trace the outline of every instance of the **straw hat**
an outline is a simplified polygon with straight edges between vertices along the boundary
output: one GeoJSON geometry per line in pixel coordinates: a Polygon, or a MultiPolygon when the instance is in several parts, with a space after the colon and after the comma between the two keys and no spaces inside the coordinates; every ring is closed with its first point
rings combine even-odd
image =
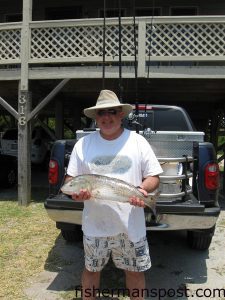
{"type": "Polygon", "coordinates": [[[120,102],[117,96],[113,91],[107,90],[102,90],[100,93],[95,106],[94,106],[84,109],[84,111],[83,111],[86,116],[93,119],[96,117],[96,110],[100,109],[104,109],[117,107],[121,107],[123,112],[124,112],[124,117],[128,115],[132,110],[132,106],[133,105],[120,103],[120,102]]]}

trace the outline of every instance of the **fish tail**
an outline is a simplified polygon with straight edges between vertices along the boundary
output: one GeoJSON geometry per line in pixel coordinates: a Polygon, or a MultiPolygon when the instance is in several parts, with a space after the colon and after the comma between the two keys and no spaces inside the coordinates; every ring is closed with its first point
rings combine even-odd
{"type": "Polygon", "coordinates": [[[159,191],[158,191],[153,195],[151,195],[147,196],[147,198],[145,202],[146,206],[148,206],[152,211],[155,216],[156,214],[156,201],[159,196],[161,192],[159,191]]]}

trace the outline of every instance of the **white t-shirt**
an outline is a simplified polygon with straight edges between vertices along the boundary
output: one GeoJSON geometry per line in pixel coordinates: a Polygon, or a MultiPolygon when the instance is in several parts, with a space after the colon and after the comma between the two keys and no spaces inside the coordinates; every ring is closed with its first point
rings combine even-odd
{"type": "MultiPolygon", "coordinates": [[[[108,141],[102,138],[99,132],[92,133],[80,139],[75,145],[71,155],[67,171],[67,174],[74,177],[83,174],[97,174],[111,177],[121,179],[135,186],[139,186],[144,178],[162,173],[162,169],[151,147],[144,137],[134,132],[124,129],[123,133],[116,139],[108,141]]],[[[94,200],[84,201],[84,205],[82,227],[85,235],[98,237],[113,236],[122,233],[126,233],[131,241],[136,242],[146,235],[144,212],[143,208],[133,206],[128,203],[123,203],[105,200],[102,201],[94,200]]]]}

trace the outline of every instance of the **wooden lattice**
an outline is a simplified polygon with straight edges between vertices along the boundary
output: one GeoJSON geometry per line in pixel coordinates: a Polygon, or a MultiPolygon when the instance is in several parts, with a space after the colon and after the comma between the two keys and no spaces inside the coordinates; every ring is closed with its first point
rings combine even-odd
{"type": "Polygon", "coordinates": [[[21,31],[18,29],[14,29],[10,30],[1,30],[0,33],[0,60],[15,60],[20,58],[20,51],[21,45],[20,47],[21,39],[21,31]]]}
{"type": "MultiPolygon", "coordinates": [[[[31,42],[31,59],[62,58],[88,58],[97,58],[102,57],[103,33],[103,26],[80,26],[78,27],[67,27],[45,28],[36,28],[32,29],[31,42]]],[[[114,26],[107,26],[106,28],[105,51],[107,56],[112,58],[119,55],[119,33],[118,26],[112,25],[114,26]]],[[[121,36],[122,35],[121,41],[122,45],[122,56],[133,56],[133,29],[132,25],[122,26],[121,36]]]]}
{"type": "Polygon", "coordinates": [[[224,116],[221,121],[221,129],[222,127],[225,131],[225,116],[224,116]]]}
{"type": "Polygon", "coordinates": [[[154,27],[149,24],[147,25],[146,42],[147,40],[146,55],[148,55],[150,51],[151,56],[162,56],[166,57],[181,56],[187,57],[192,56],[224,56],[225,54],[224,39],[225,41],[225,24],[223,23],[219,24],[215,23],[214,24],[210,23],[200,24],[191,23],[189,24],[154,24],[154,27]]]}
{"type": "MultiPolygon", "coordinates": [[[[175,18],[156,18],[151,23],[151,18],[137,20],[136,27],[136,51],[140,51],[137,57],[141,65],[151,57],[152,60],[159,61],[168,60],[166,61],[184,60],[188,61],[197,60],[208,61],[225,60],[225,22],[220,18],[212,20],[209,18],[203,22],[198,18],[191,18],[184,22],[175,18]]],[[[80,21],[77,20],[69,22],[64,21],[58,22],[31,22],[28,35],[30,38],[29,58],[28,56],[29,63],[48,63],[73,61],[76,62],[101,62],[103,54],[103,24],[102,20],[89,21],[80,21]]],[[[5,25],[0,28],[0,64],[11,63],[19,63],[21,53],[21,25],[13,27],[5,25]]],[[[119,31],[118,20],[107,20],[106,30],[105,53],[107,61],[118,62],[119,52],[119,31]]],[[[122,22],[121,37],[121,53],[123,61],[134,62],[134,33],[133,18],[126,18],[126,22],[122,22]]]]}
{"type": "Polygon", "coordinates": [[[225,110],[221,110],[218,116],[219,121],[218,124],[218,128],[221,129],[225,130],[225,110]]]}

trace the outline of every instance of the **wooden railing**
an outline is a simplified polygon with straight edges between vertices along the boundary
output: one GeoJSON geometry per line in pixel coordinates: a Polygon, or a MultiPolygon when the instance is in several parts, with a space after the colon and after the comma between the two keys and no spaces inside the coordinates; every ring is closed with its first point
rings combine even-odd
{"type": "MultiPolygon", "coordinates": [[[[151,61],[208,61],[212,62],[219,61],[225,61],[225,20],[224,16],[197,16],[193,17],[148,17],[137,17],[135,29],[136,33],[137,58],[139,67],[145,67],[150,57],[151,61]]],[[[36,64],[73,62],[74,63],[97,63],[102,62],[103,48],[103,19],[83,19],[81,20],[45,21],[29,22],[29,63],[36,64]]],[[[22,23],[2,23],[0,26],[0,64],[17,64],[21,62],[20,56],[21,50],[21,33],[22,23]]],[[[106,19],[106,30],[105,47],[106,61],[118,63],[119,59],[119,32],[118,19],[106,19]]],[[[134,29],[133,18],[122,18],[121,34],[122,52],[122,60],[126,62],[134,62],[134,29]]]]}

